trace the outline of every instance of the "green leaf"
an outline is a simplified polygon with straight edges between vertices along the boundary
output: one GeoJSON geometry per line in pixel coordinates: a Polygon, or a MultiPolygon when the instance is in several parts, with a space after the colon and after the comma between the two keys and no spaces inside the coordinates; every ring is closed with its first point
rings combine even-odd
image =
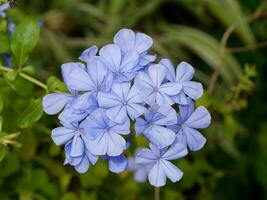
{"type": "Polygon", "coordinates": [[[0,54],[4,53],[9,52],[10,48],[9,43],[9,41],[6,35],[0,35],[0,45],[1,43],[0,48],[0,54]]]}
{"type": "Polygon", "coordinates": [[[53,91],[58,90],[64,92],[62,91],[67,91],[67,89],[64,83],[65,82],[63,82],[58,78],[54,76],[50,76],[47,80],[47,86],[49,91],[53,91]]]}
{"type": "Polygon", "coordinates": [[[14,81],[16,78],[18,74],[18,72],[16,71],[9,71],[11,72],[6,72],[4,75],[4,76],[6,79],[6,80],[10,81],[14,81]]]}
{"type": "Polygon", "coordinates": [[[39,38],[40,32],[40,28],[38,23],[34,20],[28,20],[19,24],[15,29],[11,39],[11,49],[16,61],[17,67],[20,68],[26,63],[29,54],[35,46],[36,45],[39,38]]]}
{"type": "Polygon", "coordinates": [[[24,72],[25,72],[30,75],[35,75],[35,70],[34,66],[33,66],[30,65],[25,67],[21,70],[24,72]]]}
{"type": "Polygon", "coordinates": [[[15,91],[20,95],[24,97],[30,96],[32,94],[33,88],[33,84],[30,82],[24,79],[19,76],[18,75],[16,79],[12,81],[10,80],[6,77],[5,78],[8,85],[15,91]]]}
{"type": "Polygon", "coordinates": [[[26,128],[28,127],[40,119],[43,113],[42,106],[42,101],[39,97],[39,99],[34,100],[21,114],[19,117],[18,122],[19,127],[22,128],[26,128]]]}
{"type": "Polygon", "coordinates": [[[1,174],[4,178],[5,177],[9,176],[13,174],[17,171],[19,170],[19,164],[20,166],[19,160],[17,156],[18,155],[16,155],[12,153],[13,154],[8,154],[3,161],[3,163],[1,163],[1,174]]]}

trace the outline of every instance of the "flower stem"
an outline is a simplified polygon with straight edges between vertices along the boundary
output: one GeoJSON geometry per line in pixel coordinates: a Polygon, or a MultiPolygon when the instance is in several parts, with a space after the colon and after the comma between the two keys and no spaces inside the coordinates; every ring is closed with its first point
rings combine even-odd
{"type": "MultiPolygon", "coordinates": [[[[24,78],[24,79],[29,81],[43,89],[47,91],[48,89],[46,85],[40,81],[22,72],[20,72],[18,73],[20,77],[24,78]]],[[[9,68],[1,66],[0,67],[0,71],[11,72],[16,70],[9,68]]]]}
{"type": "Polygon", "coordinates": [[[160,200],[160,187],[154,187],[154,200],[160,200]]]}

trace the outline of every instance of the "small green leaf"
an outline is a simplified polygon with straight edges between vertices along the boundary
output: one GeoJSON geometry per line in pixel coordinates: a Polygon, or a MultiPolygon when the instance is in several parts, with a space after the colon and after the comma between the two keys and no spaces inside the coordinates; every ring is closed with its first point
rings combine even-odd
{"type": "Polygon", "coordinates": [[[38,23],[34,20],[26,20],[18,25],[15,29],[13,35],[11,39],[11,49],[16,61],[17,67],[20,68],[25,64],[28,58],[28,55],[36,45],[39,38],[40,32],[40,28],[38,23]]]}
{"type": "Polygon", "coordinates": [[[5,156],[7,152],[7,147],[3,146],[1,146],[0,149],[0,163],[1,163],[5,156]]]}
{"type": "Polygon", "coordinates": [[[24,97],[26,97],[32,94],[33,88],[33,84],[30,82],[24,79],[19,76],[16,76],[18,77],[14,80],[13,81],[9,80],[5,77],[7,84],[15,91],[20,95],[24,97]]]}
{"type": "Polygon", "coordinates": [[[0,94],[0,114],[3,110],[4,106],[4,101],[2,96],[0,94]]]}
{"type": "Polygon", "coordinates": [[[65,85],[61,80],[54,76],[50,76],[47,81],[47,86],[49,91],[53,91],[58,90],[63,92],[68,90],[67,89],[65,85]]]}
{"type": "Polygon", "coordinates": [[[9,41],[6,35],[0,35],[0,45],[1,43],[0,48],[0,54],[4,53],[9,52],[10,48],[9,45],[9,41]]]}
{"type": "Polygon", "coordinates": [[[19,127],[23,128],[27,128],[28,127],[40,119],[43,113],[42,106],[42,101],[39,97],[39,99],[34,100],[21,114],[18,120],[18,123],[19,127]]]}
{"type": "Polygon", "coordinates": [[[30,75],[34,75],[35,74],[35,70],[34,66],[30,66],[32,65],[28,66],[27,66],[22,69],[22,71],[30,75]]]}
{"type": "Polygon", "coordinates": [[[7,21],[6,20],[2,20],[0,23],[0,32],[2,32],[6,33],[7,31],[7,21]]]}
{"type": "Polygon", "coordinates": [[[18,72],[16,71],[11,71],[6,73],[5,72],[4,76],[6,79],[6,80],[10,81],[14,81],[16,78],[18,74],[18,72]]]}

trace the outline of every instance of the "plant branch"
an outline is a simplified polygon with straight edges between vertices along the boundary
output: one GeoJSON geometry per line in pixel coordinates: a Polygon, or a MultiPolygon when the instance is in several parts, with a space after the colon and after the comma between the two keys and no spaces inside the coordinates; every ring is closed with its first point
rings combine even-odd
{"type": "MultiPolygon", "coordinates": [[[[18,75],[26,80],[27,80],[38,86],[46,91],[48,90],[47,86],[45,84],[38,80],[22,72],[18,72],[18,75]]],[[[2,66],[0,66],[0,71],[11,72],[16,71],[13,69],[2,66]]]]}
{"type": "Polygon", "coordinates": [[[154,187],[154,200],[160,200],[160,187],[154,187]]]}

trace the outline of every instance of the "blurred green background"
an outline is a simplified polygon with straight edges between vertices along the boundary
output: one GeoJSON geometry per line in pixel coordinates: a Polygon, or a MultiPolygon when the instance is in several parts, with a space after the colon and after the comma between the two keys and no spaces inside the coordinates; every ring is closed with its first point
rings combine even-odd
{"type": "MultiPolygon", "coordinates": [[[[117,0],[48,0],[44,1],[28,0],[19,0],[16,7],[9,10],[8,15],[13,18],[16,24],[29,17],[34,17],[44,23],[38,44],[31,55],[28,63],[31,67],[30,73],[45,83],[48,77],[54,75],[61,79],[60,68],[62,63],[79,60],[77,58],[83,50],[94,44],[99,46],[111,42],[114,34],[121,28],[129,28],[146,33],[154,39],[152,51],[162,58],[170,57],[176,65],[183,60],[192,64],[197,71],[196,78],[204,84],[205,94],[197,103],[206,106],[210,111],[213,119],[212,124],[204,133],[207,138],[207,144],[201,151],[193,152],[187,157],[176,163],[184,173],[183,179],[175,184],[169,182],[161,190],[161,200],[204,200],[267,199],[267,107],[266,103],[267,91],[266,77],[267,73],[267,50],[266,46],[267,34],[267,1],[255,0],[117,0]]],[[[0,115],[3,122],[3,131],[8,134],[21,132],[14,136],[15,145],[0,145],[0,200],[13,199],[27,200],[32,199],[94,200],[119,199],[136,200],[153,199],[153,188],[147,183],[136,183],[133,179],[132,173],[128,172],[118,175],[108,172],[106,163],[100,162],[83,175],[79,175],[70,166],[63,166],[64,157],[63,148],[57,147],[50,138],[51,129],[58,126],[57,117],[39,113],[39,122],[21,125],[26,106],[36,98],[46,95],[44,91],[25,82],[20,83],[26,87],[18,92],[4,78],[0,78],[0,115]]],[[[142,145],[142,140],[136,139],[137,145],[142,145]]],[[[50,81],[58,81],[54,76],[50,81]]]]}

